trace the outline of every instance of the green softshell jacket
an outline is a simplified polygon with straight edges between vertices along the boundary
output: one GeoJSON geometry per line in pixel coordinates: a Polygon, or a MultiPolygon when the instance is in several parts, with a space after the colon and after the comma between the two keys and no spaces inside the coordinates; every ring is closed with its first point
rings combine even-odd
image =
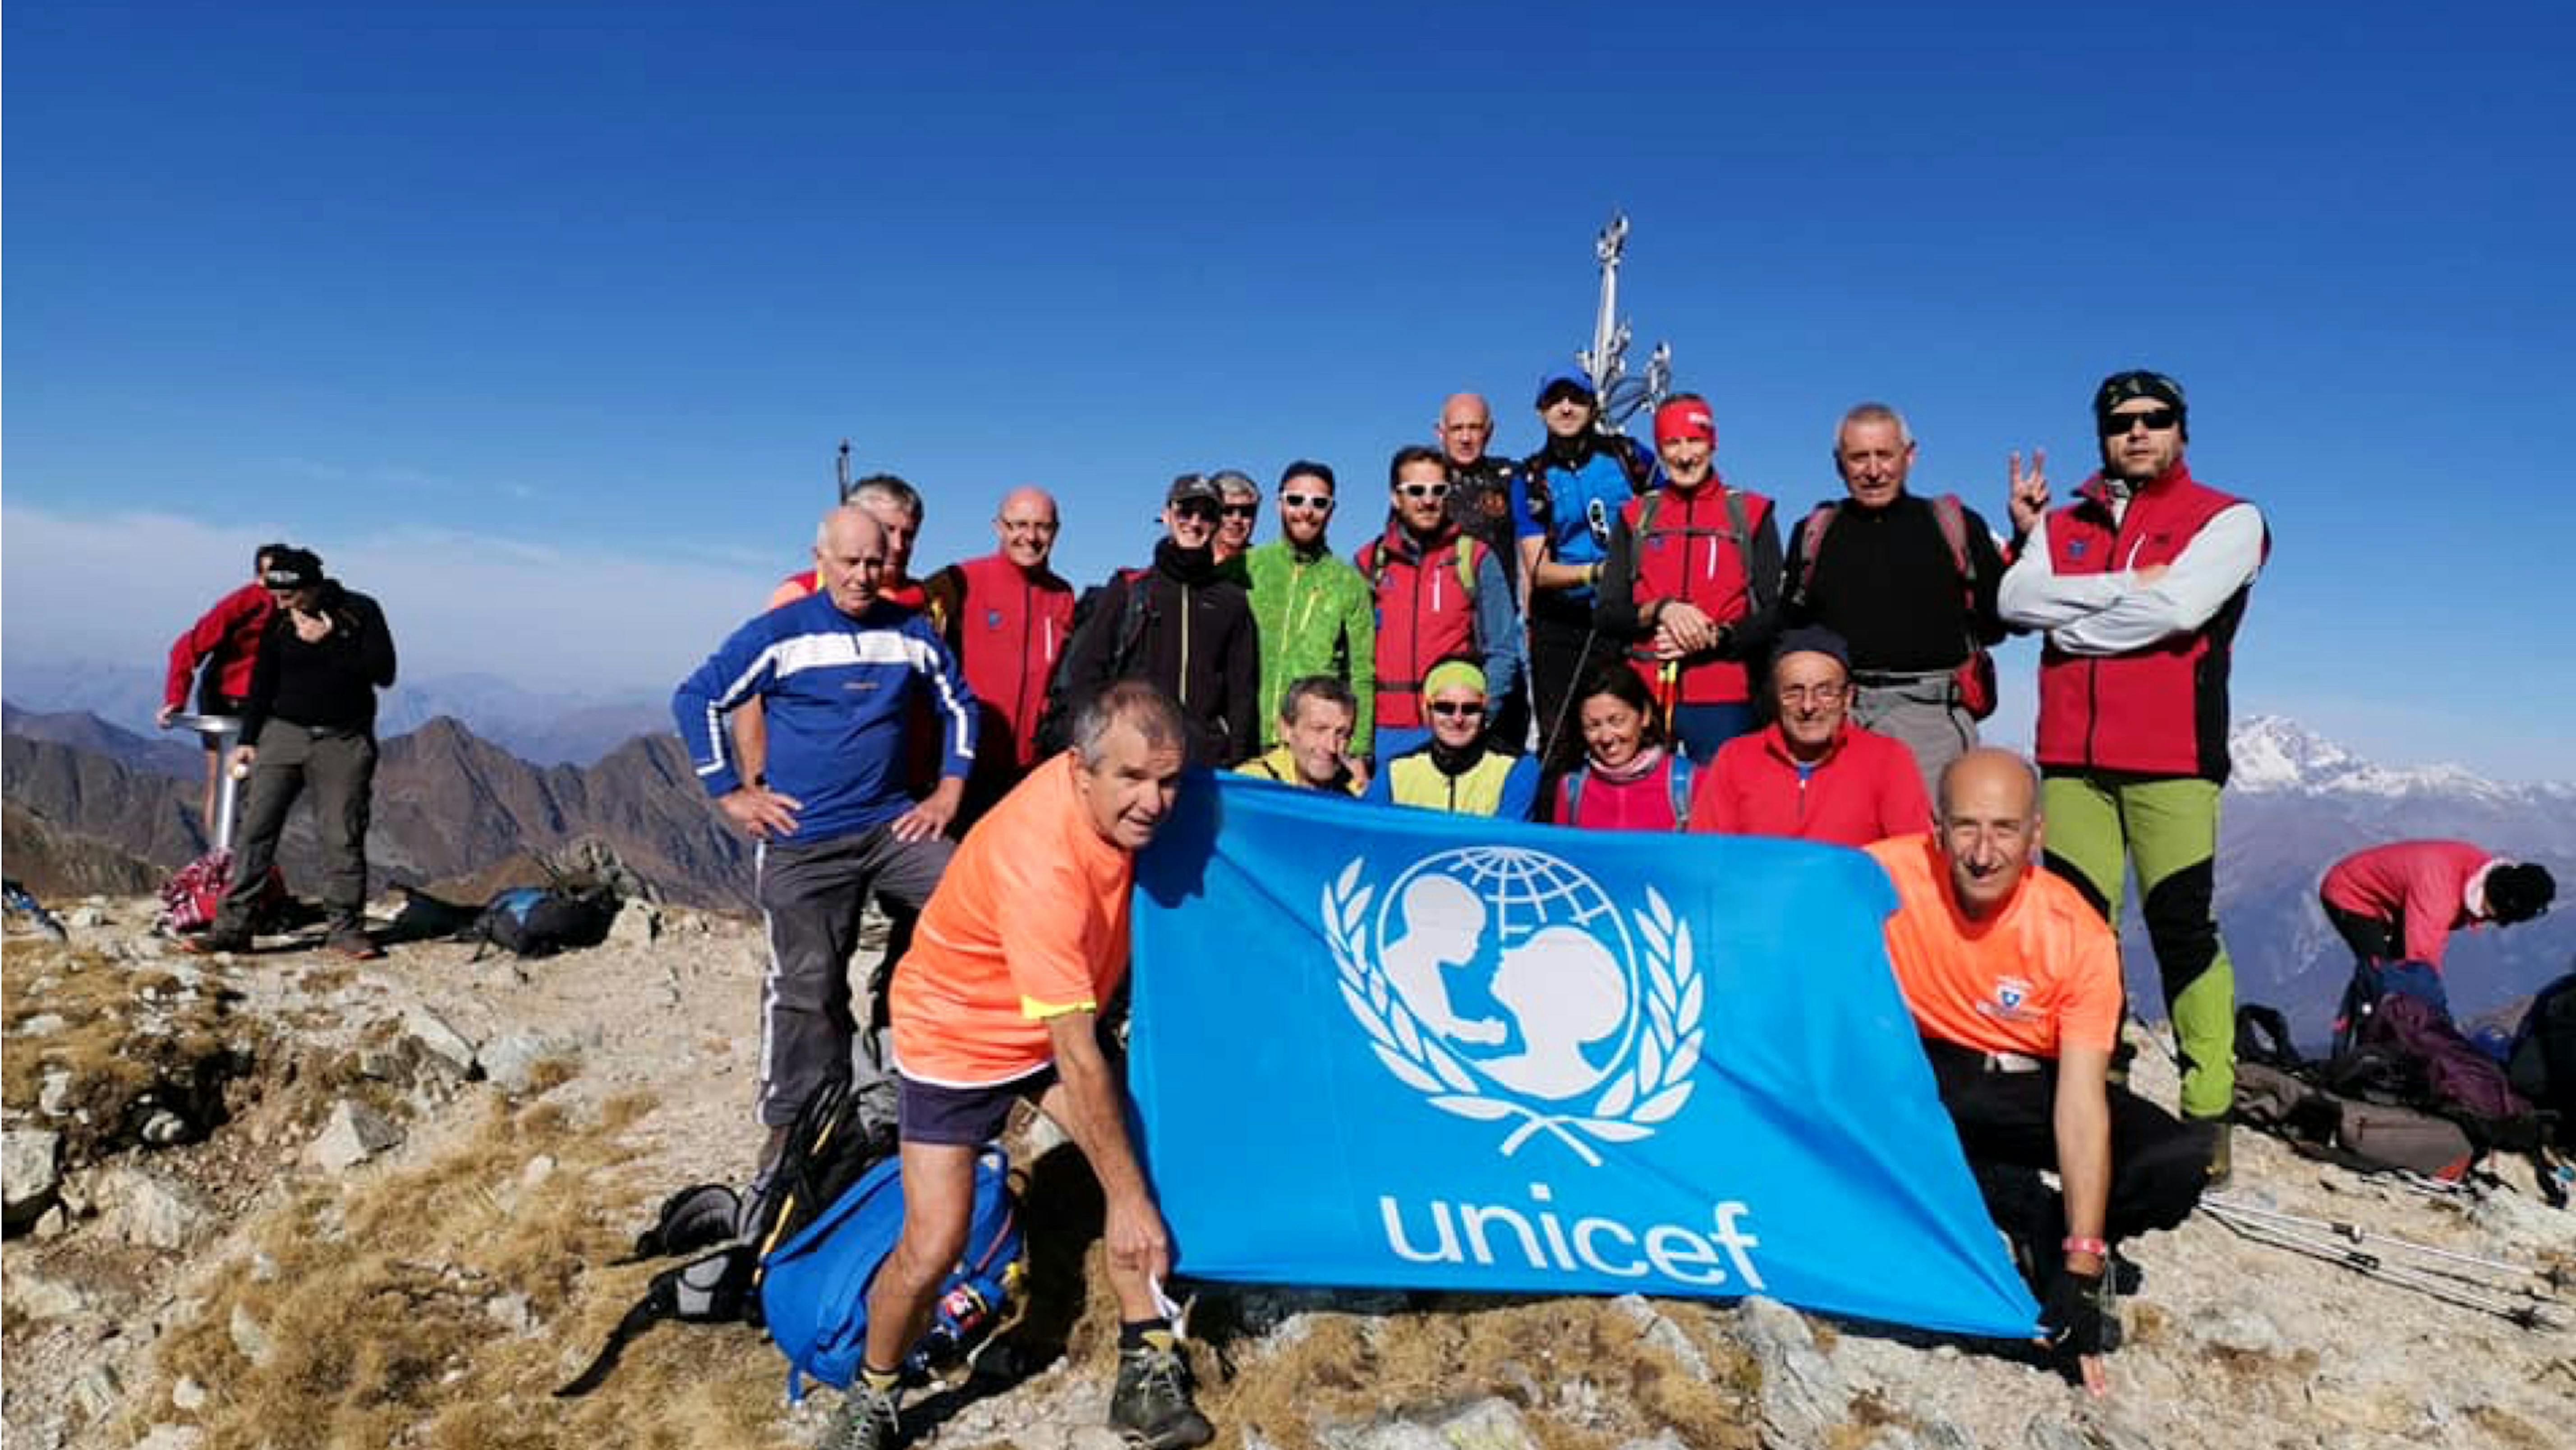
{"type": "Polygon", "coordinates": [[[1260,640],[1260,725],[1264,747],[1280,742],[1279,703],[1291,683],[1310,674],[1327,674],[1346,681],[1357,695],[1358,709],[1350,752],[1363,757],[1370,752],[1374,709],[1374,601],[1368,583],[1352,564],[1325,549],[1305,557],[1282,538],[1253,547],[1244,557],[1252,580],[1250,598],[1260,640]]]}

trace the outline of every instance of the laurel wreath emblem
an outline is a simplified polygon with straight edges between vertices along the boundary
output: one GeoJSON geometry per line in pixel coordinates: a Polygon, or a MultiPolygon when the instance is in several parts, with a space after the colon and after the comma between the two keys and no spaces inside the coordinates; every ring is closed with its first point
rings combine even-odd
{"type": "Polygon", "coordinates": [[[1695,966],[1689,929],[1655,888],[1646,887],[1645,908],[1630,915],[1645,960],[1645,1013],[1635,1050],[1586,1110],[1559,1114],[1540,1111],[1514,1099],[1489,1096],[1458,1057],[1426,1032],[1364,946],[1365,920],[1377,888],[1360,882],[1364,861],[1356,857],[1324,890],[1321,903],[1325,934],[1337,966],[1341,995],[1387,1069],[1436,1108],[1464,1118],[1487,1121],[1521,1120],[1500,1146],[1507,1157],[1538,1132],[1552,1134],[1594,1167],[1603,1160],[1583,1138],[1609,1143],[1640,1141],[1685,1106],[1693,1087],[1690,1076],[1704,1045],[1702,979],[1695,966]]]}

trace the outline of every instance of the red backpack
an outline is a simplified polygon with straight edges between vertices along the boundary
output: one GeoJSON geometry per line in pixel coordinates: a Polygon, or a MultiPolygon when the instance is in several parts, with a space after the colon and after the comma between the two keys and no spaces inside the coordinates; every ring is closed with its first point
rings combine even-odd
{"type": "MultiPolygon", "coordinates": [[[[212,924],[231,875],[232,851],[221,847],[186,864],[160,888],[162,910],[158,923],[171,933],[199,932],[212,924]]],[[[254,922],[271,918],[290,898],[281,872],[272,864],[254,909],[254,922]]]]}

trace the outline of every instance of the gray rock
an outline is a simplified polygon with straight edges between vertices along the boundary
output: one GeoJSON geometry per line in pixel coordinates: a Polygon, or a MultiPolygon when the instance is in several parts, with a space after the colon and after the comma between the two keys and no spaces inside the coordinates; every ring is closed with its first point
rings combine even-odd
{"type": "Polygon", "coordinates": [[[60,1135],[52,1130],[12,1129],[0,1134],[0,1221],[11,1234],[33,1226],[54,1203],[59,1182],[58,1170],[60,1135]]]}
{"type": "Polygon", "coordinates": [[[483,1307],[486,1313],[493,1321],[514,1334],[527,1334],[537,1326],[527,1295],[514,1291],[500,1294],[486,1300],[483,1307]]]}
{"type": "Polygon", "coordinates": [[[1711,1370],[1699,1348],[1679,1326],[1640,1295],[1628,1294],[1614,1300],[1613,1307],[1622,1315],[1638,1325],[1642,1342],[1667,1354],[1692,1378],[1702,1380],[1710,1378],[1711,1370]]]}
{"type": "Polygon", "coordinates": [[[47,1208],[36,1221],[31,1230],[32,1236],[41,1241],[48,1241],[60,1238],[70,1228],[70,1218],[63,1206],[58,1203],[47,1208]]]}
{"type": "Polygon", "coordinates": [[[112,1168],[102,1175],[96,1194],[106,1208],[105,1226],[112,1236],[124,1242],[164,1249],[180,1249],[208,1220],[212,1209],[196,1189],[133,1168],[112,1168]]]}
{"type": "Polygon", "coordinates": [[[199,1426],[168,1423],[155,1423],[141,1439],[135,1442],[135,1450],[196,1450],[203,1444],[205,1431],[199,1426]]]}
{"type": "Polygon", "coordinates": [[[2061,1409],[2051,1409],[2029,1420],[2022,1443],[2030,1450],[2099,1450],[2093,1440],[2061,1409]]]}
{"type": "Polygon", "coordinates": [[[107,914],[96,906],[84,906],[73,910],[63,918],[66,924],[76,928],[92,929],[107,925],[107,914]]]}
{"type": "Polygon", "coordinates": [[[1441,1409],[1426,1417],[1382,1420],[1363,1425],[1319,1430],[1316,1437],[1330,1450],[1539,1450],[1539,1444],[1510,1402],[1489,1396],[1457,1409],[1441,1409]]]}
{"type": "Polygon", "coordinates": [[[1813,1335],[1802,1315],[1784,1305],[1759,1295],[1741,1300],[1734,1324],[1761,1369],[1760,1434],[1764,1446],[1803,1447],[1821,1443],[1830,1431],[1850,1418],[1851,1393],[1841,1374],[1816,1346],[1813,1335]]]}
{"type": "Polygon", "coordinates": [[[1668,1428],[1649,1438],[1634,1439],[1623,1443],[1616,1450],[1689,1450],[1687,1443],[1681,1439],[1675,1431],[1668,1428]]]}
{"type": "Polygon", "coordinates": [[[232,1309],[227,1328],[230,1339],[237,1351],[255,1367],[265,1366],[273,1351],[273,1343],[265,1327],[250,1315],[246,1308],[237,1302],[232,1309]]]}
{"type": "Polygon", "coordinates": [[[24,1037],[42,1037],[61,1030],[67,1023],[59,1014],[41,1013],[24,1019],[16,1029],[17,1034],[24,1037]]]}
{"type": "Polygon", "coordinates": [[[2243,1302],[2229,1301],[2212,1305],[2192,1316],[2189,1322],[2189,1330],[2195,1337],[2216,1348],[2244,1354],[2270,1356],[2285,1353],[2287,1345],[2280,1329],[2262,1312],[2243,1302]]]}
{"type": "Polygon", "coordinates": [[[74,1285],[19,1269],[11,1272],[0,1283],[0,1301],[12,1312],[37,1321],[73,1319],[90,1310],[93,1302],[88,1295],[74,1285]]]}
{"type": "Polygon", "coordinates": [[[306,1162],[331,1173],[346,1170],[403,1141],[402,1129],[371,1107],[345,1098],[336,1103],[323,1130],[305,1151],[306,1162]]]}
{"type": "Polygon", "coordinates": [[[101,1362],[95,1364],[75,1381],[71,1388],[72,1402],[84,1420],[93,1424],[100,1422],[120,1407],[122,1402],[120,1379],[111,1363],[101,1362]]]}
{"type": "Polygon", "coordinates": [[[143,1142],[151,1146],[169,1146],[182,1140],[189,1132],[189,1124],[176,1113],[163,1109],[155,1112],[144,1124],[140,1135],[143,1142]]]}
{"type": "Polygon", "coordinates": [[[39,1111],[49,1117],[65,1117],[71,1110],[71,1095],[72,1075],[66,1070],[45,1072],[41,1080],[38,1103],[39,1111]]]}
{"type": "Polygon", "coordinates": [[[531,1158],[523,1168],[520,1175],[521,1189],[534,1189],[548,1180],[557,1169],[557,1161],[552,1155],[538,1154],[531,1158]]]}
{"type": "Polygon", "coordinates": [[[477,1056],[487,1080],[515,1095],[529,1091],[535,1066],[545,1059],[571,1056],[575,1050],[570,1044],[541,1034],[511,1031],[484,1044],[477,1056]]]}
{"type": "Polygon", "coordinates": [[[628,899],[623,904],[606,937],[606,945],[618,947],[648,946],[658,938],[662,930],[661,913],[653,903],[640,899],[628,899]]]}
{"type": "Polygon", "coordinates": [[[173,1386],[171,1394],[173,1406],[181,1411],[193,1413],[204,1408],[211,1398],[204,1386],[192,1377],[183,1375],[173,1386]]]}
{"type": "Polygon", "coordinates": [[[372,1080],[389,1082],[399,1080],[402,1074],[403,1058],[399,1052],[380,1048],[366,1048],[356,1054],[356,1066],[361,1075],[372,1080]]]}
{"type": "Polygon", "coordinates": [[[448,1065],[460,1076],[471,1076],[476,1062],[476,1045],[426,1006],[414,1005],[406,1010],[402,1019],[402,1026],[407,1035],[435,1059],[448,1065]]]}

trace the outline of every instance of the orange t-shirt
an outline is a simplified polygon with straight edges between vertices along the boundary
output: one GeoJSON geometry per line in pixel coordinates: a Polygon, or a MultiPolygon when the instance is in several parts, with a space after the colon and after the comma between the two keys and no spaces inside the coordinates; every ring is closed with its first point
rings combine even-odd
{"type": "Polygon", "coordinates": [[[2055,1059],[2062,1042],[2109,1052],[2116,1044],[2122,1005],[2117,942],[2106,923],[2074,888],[2033,862],[2013,895],[1993,918],[1976,922],[1958,911],[1949,889],[1947,863],[1930,834],[1916,834],[1875,843],[1865,848],[1885,869],[1901,900],[1883,931],[1900,989],[1922,1035],[1977,1050],[2055,1059]]]}
{"type": "Polygon", "coordinates": [[[914,945],[898,965],[889,997],[894,1053],[900,1072],[917,1082],[973,1088],[1009,1082],[1048,1066],[1053,1058],[1048,1019],[1070,1011],[1094,1010],[1113,993],[1128,968],[1133,855],[1100,836],[1074,787],[1074,758],[1069,751],[1041,764],[970,831],[946,868],[918,923],[914,945]]]}

